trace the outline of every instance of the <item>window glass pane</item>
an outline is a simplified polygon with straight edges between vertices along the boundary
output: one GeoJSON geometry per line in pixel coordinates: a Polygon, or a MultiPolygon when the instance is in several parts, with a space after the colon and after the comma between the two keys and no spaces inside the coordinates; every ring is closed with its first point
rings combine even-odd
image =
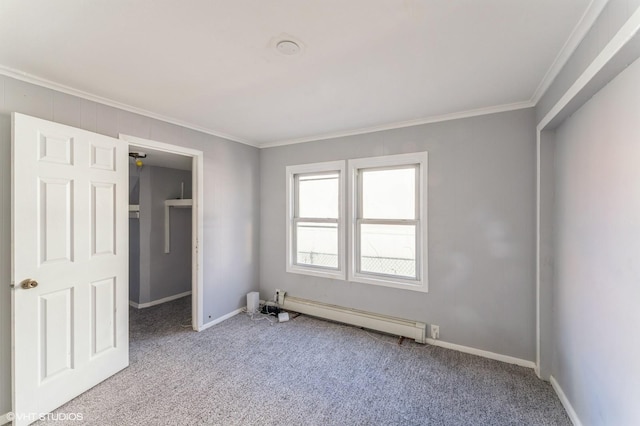
{"type": "Polygon", "coordinates": [[[337,223],[308,223],[298,222],[296,229],[296,241],[297,243],[296,264],[319,266],[338,269],[338,227],[337,223]]]}
{"type": "Polygon", "coordinates": [[[416,278],[416,225],[384,225],[362,224],[360,228],[360,272],[367,272],[398,276],[406,278],[416,278]]]}
{"type": "Polygon", "coordinates": [[[298,217],[307,218],[338,218],[339,177],[339,173],[326,173],[328,174],[298,175],[298,217]]]}
{"type": "Polygon", "coordinates": [[[408,168],[384,170],[361,170],[362,182],[362,188],[363,218],[372,219],[416,219],[415,206],[415,179],[416,167],[412,166],[408,168]]]}

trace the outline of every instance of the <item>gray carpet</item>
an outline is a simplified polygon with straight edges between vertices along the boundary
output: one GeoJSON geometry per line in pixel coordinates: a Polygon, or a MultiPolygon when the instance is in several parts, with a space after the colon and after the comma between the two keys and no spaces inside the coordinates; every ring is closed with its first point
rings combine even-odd
{"type": "MultiPolygon", "coordinates": [[[[200,333],[180,326],[189,320],[190,298],[186,298],[142,310],[131,309],[131,366],[52,413],[83,413],[83,424],[108,425],[169,425],[208,424],[231,425],[360,425],[381,424],[404,425],[571,425],[570,421],[549,384],[538,380],[532,370],[432,346],[406,341],[398,347],[397,339],[352,327],[302,316],[285,323],[271,325],[266,321],[253,321],[243,313],[200,333]]],[[[39,423],[62,424],[59,420],[39,423]]]]}

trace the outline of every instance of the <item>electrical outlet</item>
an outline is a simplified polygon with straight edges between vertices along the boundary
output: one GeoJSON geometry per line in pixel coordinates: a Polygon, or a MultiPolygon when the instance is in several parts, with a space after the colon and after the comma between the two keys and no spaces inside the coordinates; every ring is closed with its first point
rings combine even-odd
{"type": "Polygon", "coordinates": [[[431,338],[435,340],[439,339],[439,326],[437,325],[432,325],[431,324],[430,329],[431,338]]]}
{"type": "Polygon", "coordinates": [[[282,305],[284,302],[284,297],[286,293],[285,291],[280,289],[276,289],[275,300],[275,301],[278,305],[282,305]]]}

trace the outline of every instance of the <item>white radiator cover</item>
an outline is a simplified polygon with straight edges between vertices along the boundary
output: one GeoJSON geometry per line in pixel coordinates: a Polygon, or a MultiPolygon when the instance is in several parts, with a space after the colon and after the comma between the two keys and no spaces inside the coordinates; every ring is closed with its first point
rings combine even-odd
{"type": "Polygon", "coordinates": [[[394,335],[407,337],[414,340],[419,343],[426,343],[426,323],[392,317],[354,309],[328,304],[313,301],[285,295],[284,300],[280,302],[280,307],[284,309],[326,319],[379,331],[394,335]]]}

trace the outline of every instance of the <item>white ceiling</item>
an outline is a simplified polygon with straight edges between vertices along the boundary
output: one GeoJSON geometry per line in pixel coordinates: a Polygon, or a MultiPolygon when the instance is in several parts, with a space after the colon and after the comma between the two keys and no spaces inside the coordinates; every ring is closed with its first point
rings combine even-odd
{"type": "Polygon", "coordinates": [[[453,114],[503,110],[534,105],[607,0],[193,0],[187,1],[165,0],[0,0],[0,72],[256,146],[269,146],[431,121],[453,114]],[[285,57],[274,48],[277,41],[290,38],[302,45],[301,55],[285,57]]]}

